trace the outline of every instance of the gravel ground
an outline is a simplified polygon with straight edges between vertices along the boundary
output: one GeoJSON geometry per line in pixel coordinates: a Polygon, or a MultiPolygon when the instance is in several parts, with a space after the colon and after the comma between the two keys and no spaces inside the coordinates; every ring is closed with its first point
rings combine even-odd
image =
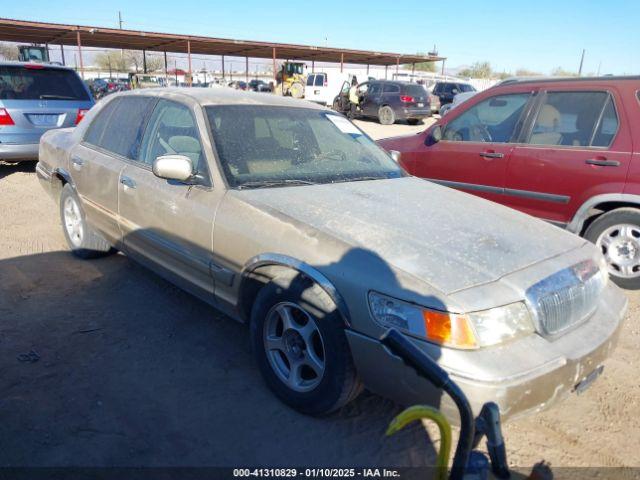
{"type": "MultiPolygon", "coordinates": [[[[251,358],[246,329],[120,255],[93,261],[80,261],[71,256],[65,247],[56,204],[40,189],[31,164],[13,166],[0,164],[0,197],[4,202],[0,221],[0,466],[178,466],[307,465],[418,466],[432,463],[438,441],[431,441],[422,427],[414,427],[389,440],[382,436],[388,422],[401,408],[389,401],[365,392],[354,404],[327,418],[317,419],[301,416],[279,403],[263,384],[251,358]]],[[[640,466],[640,392],[637,349],[640,333],[636,319],[640,305],[638,293],[627,292],[631,302],[621,342],[605,369],[605,374],[585,393],[534,417],[517,420],[505,426],[509,459],[513,465],[527,466],[544,459],[554,466],[640,466]]],[[[400,125],[386,128],[372,122],[357,122],[375,138],[419,131],[425,127],[400,125]]]]}

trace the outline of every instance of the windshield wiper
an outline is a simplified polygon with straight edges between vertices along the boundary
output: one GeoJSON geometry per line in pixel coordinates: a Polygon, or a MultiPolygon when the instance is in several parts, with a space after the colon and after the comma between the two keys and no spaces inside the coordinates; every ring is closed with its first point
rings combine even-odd
{"type": "Polygon", "coordinates": [[[385,179],[394,178],[395,177],[375,176],[363,176],[359,177],[352,177],[339,180],[332,182],[333,183],[344,183],[360,181],[381,180],[385,179]]]}
{"type": "Polygon", "coordinates": [[[295,179],[283,179],[281,180],[257,181],[246,182],[236,187],[239,189],[251,189],[266,188],[282,186],[309,185],[317,185],[317,183],[310,181],[295,179]]]}
{"type": "Polygon", "coordinates": [[[39,98],[42,99],[51,99],[70,100],[75,100],[75,98],[74,97],[58,95],[50,95],[46,94],[44,95],[40,95],[39,98]]]}

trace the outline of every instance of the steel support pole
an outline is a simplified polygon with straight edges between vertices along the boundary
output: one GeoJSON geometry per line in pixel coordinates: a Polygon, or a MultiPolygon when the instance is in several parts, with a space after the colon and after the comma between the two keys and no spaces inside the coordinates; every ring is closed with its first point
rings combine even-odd
{"type": "Polygon", "coordinates": [[[398,79],[397,77],[399,73],[400,57],[397,57],[396,68],[396,80],[398,79]]]}
{"type": "Polygon", "coordinates": [[[84,80],[84,70],[82,53],[81,40],[80,30],[77,30],[77,44],[79,60],[79,64],[81,75],[81,76],[84,80]]]}
{"type": "Polygon", "coordinates": [[[412,79],[415,75],[415,63],[412,63],[412,69],[411,74],[412,72],[412,79]]]}
{"type": "Polygon", "coordinates": [[[147,72],[146,54],[146,50],[142,50],[143,56],[143,73],[146,74],[147,72]]]}
{"type": "Polygon", "coordinates": [[[272,64],[273,70],[274,86],[274,88],[276,83],[277,85],[277,81],[276,62],[276,49],[277,48],[273,47],[272,52],[272,64]]]}
{"type": "Polygon", "coordinates": [[[224,81],[225,79],[225,56],[223,55],[221,55],[221,61],[222,65],[221,70],[222,68],[222,77],[224,81]]]}
{"type": "Polygon", "coordinates": [[[385,80],[387,79],[388,65],[385,65],[385,80]]]}
{"type": "Polygon", "coordinates": [[[341,72],[343,72],[344,60],[344,53],[341,53],[340,71],[341,72]]]}
{"type": "Polygon", "coordinates": [[[248,56],[246,56],[245,59],[245,76],[247,85],[248,87],[249,79],[249,63],[248,56]]]}
{"type": "Polygon", "coordinates": [[[315,62],[316,61],[312,60],[312,73],[315,73],[315,62]]]}
{"type": "Polygon", "coordinates": [[[188,86],[191,87],[192,85],[192,68],[191,55],[191,51],[190,40],[187,40],[187,44],[188,62],[188,69],[189,77],[188,86]]]}
{"type": "Polygon", "coordinates": [[[164,51],[164,69],[166,85],[167,87],[169,86],[168,81],[168,70],[167,53],[168,52],[164,51]]]}
{"type": "Polygon", "coordinates": [[[369,75],[370,66],[368,63],[367,66],[366,73],[368,77],[369,75]]]}
{"type": "Polygon", "coordinates": [[[62,63],[65,67],[66,66],[65,57],[64,48],[62,44],[60,44],[61,57],[62,63]]]}

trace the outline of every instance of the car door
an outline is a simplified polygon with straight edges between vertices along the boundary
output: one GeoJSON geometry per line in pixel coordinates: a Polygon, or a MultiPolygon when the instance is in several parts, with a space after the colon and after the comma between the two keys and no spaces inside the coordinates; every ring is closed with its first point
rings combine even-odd
{"type": "Polygon", "coordinates": [[[82,141],[71,150],[70,157],[70,170],[76,189],[82,201],[87,221],[103,234],[107,240],[115,245],[119,245],[121,238],[118,216],[118,189],[120,174],[127,158],[132,158],[142,135],[141,129],[145,113],[155,101],[152,97],[132,96],[117,98],[110,101],[96,114],[88,128],[82,141]]]}
{"type": "Polygon", "coordinates": [[[530,107],[532,95],[530,91],[490,96],[466,108],[460,107],[446,117],[447,121],[440,124],[442,139],[435,144],[428,141],[429,135],[425,136],[415,151],[401,154],[404,167],[412,174],[448,186],[464,190],[493,201],[504,202],[503,193],[508,160],[514,146],[511,142],[518,134],[522,121],[530,107]]]}
{"type": "Polygon", "coordinates": [[[363,98],[361,105],[361,109],[366,117],[367,116],[377,117],[379,108],[380,100],[382,93],[382,84],[378,83],[369,83],[368,88],[363,98]]]}
{"type": "Polygon", "coordinates": [[[188,105],[161,98],[150,115],[137,159],[126,164],[120,179],[119,208],[125,251],[175,283],[208,301],[213,301],[214,285],[211,269],[213,241],[213,220],[223,189],[215,189],[211,184],[208,165],[194,111],[188,105]],[[193,162],[196,182],[186,183],[158,178],[152,171],[153,162],[158,157],[166,154],[176,154],[188,156],[193,162]]]}
{"type": "Polygon", "coordinates": [[[542,94],[537,111],[523,136],[522,143],[516,146],[509,161],[505,194],[507,205],[533,215],[562,224],[569,223],[577,210],[584,202],[595,195],[622,192],[630,162],[632,148],[628,123],[625,119],[621,99],[616,90],[588,87],[581,90],[567,86],[550,89],[542,94]]]}

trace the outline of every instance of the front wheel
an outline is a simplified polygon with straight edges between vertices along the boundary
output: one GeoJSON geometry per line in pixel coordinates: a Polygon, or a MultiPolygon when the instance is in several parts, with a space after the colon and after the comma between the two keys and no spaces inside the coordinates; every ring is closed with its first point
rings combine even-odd
{"type": "Polygon", "coordinates": [[[414,126],[422,123],[422,120],[420,119],[408,119],[407,121],[409,125],[410,125],[414,126]]]}
{"type": "Polygon", "coordinates": [[[379,121],[382,125],[391,125],[395,123],[395,113],[391,107],[388,106],[384,106],[380,108],[378,113],[379,121]]]}
{"type": "Polygon", "coordinates": [[[640,210],[633,208],[620,208],[606,213],[598,217],[586,230],[584,237],[595,244],[604,256],[607,263],[608,270],[612,280],[620,287],[633,290],[640,289],[640,210]]]}
{"type": "Polygon", "coordinates": [[[60,197],[60,214],[63,227],[63,232],[67,243],[72,253],[77,256],[84,259],[94,258],[110,254],[115,252],[111,245],[99,234],[88,225],[78,196],[72,187],[67,183],[63,188],[60,197]]]}
{"type": "Polygon", "coordinates": [[[275,279],[262,288],[256,299],[252,312],[251,325],[251,338],[253,350],[262,375],[268,386],[284,403],[303,413],[311,415],[323,415],[334,411],[354,399],[361,392],[361,384],[357,376],[345,334],[342,318],[328,295],[316,284],[300,275],[293,274],[275,279]]]}

